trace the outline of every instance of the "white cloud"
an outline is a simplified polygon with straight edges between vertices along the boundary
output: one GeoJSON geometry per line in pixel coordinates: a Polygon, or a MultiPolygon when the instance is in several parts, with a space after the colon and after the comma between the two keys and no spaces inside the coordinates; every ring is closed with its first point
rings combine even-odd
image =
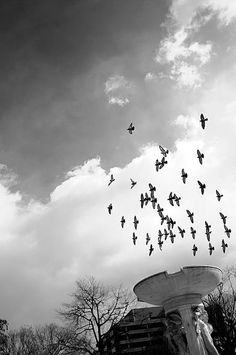
{"type": "Polygon", "coordinates": [[[122,107],[126,105],[130,102],[130,97],[132,96],[133,90],[133,84],[124,77],[125,76],[119,75],[115,75],[110,77],[109,77],[107,81],[105,83],[105,89],[104,91],[107,97],[110,104],[116,104],[122,107]]]}
{"type": "Polygon", "coordinates": [[[147,74],[146,72],[145,79],[144,77],[145,82],[149,82],[157,80],[157,76],[153,73],[149,72],[147,74]]]}

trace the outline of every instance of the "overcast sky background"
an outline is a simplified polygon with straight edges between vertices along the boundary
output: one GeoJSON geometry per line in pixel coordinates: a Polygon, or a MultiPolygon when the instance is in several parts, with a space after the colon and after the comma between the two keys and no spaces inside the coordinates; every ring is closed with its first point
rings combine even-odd
{"type": "Polygon", "coordinates": [[[0,4],[0,66],[1,70],[0,93],[0,213],[0,317],[8,320],[11,328],[29,324],[44,324],[56,320],[55,309],[68,300],[76,280],[87,275],[93,275],[106,284],[132,286],[145,276],[165,270],[176,271],[182,266],[208,264],[224,267],[235,263],[236,251],[235,233],[236,227],[236,152],[235,148],[236,116],[236,43],[236,1],[152,0],[59,0],[13,1],[2,0],[0,4]],[[148,191],[149,181],[157,187],[156,195],[160,204],[188,233],[183,240],[178,233],[174,245],[168,239],[160,252],[157,242],[160,219],[150,205],[141,210],[139,201],[141,192],[148,191]],[[159,144],[169,149],[168,164],[159,172],[155,172],[155,160],[161,157],[159,144]],[[212,225],[212,240],[215,250],[210,258],[205,233],[205,221],[212,225]],[[186,209],[193,210],[195,214],[196,241],[192,239],[186,209]],[[170,190],[181,196],[181,207],[171,207],[167,201],[170,190]],[[132,242],[134,214],[140,220],[136,247],[132,242]],[[227,239],[219,213],[227,215],[227,226],[232,229],[232,237],[227,239]],[[154,249],[151,258],[145,245],[146,231],[150,234],[154,249]],[[209,118],[204,131],[200,126],[199,119],[201,111],[209,118]],[[205,182],[207,187],[203,197],[200,193],[197,180],[205,182]],[[182,167],[190,174],[185,186],[181,179],[182,167]],[[205,154],[203,165],[195,157],[198,148],[205,154]],[[224,255],[220,246],[223,237],[229,246],[224,255]],[[127,129],[131,121],[135,126],[135,132],[130,136],[127,129]],[[224,195],[221,201],[217,201],[215,194],[216,188],[224,195]],[[122,215],[126,217],[127,224],[121,230],[120,221],[122,215]],[[195,258],[192,254],[193,242],[199,247],[195,258]],[[112,172],[116,180],[111,186],[107,186],[112,172]],[[112,216],[107,213],[108,203],[113,203],[112,216]],[[130,190],[130,177],[139,182],[130,190]]]}

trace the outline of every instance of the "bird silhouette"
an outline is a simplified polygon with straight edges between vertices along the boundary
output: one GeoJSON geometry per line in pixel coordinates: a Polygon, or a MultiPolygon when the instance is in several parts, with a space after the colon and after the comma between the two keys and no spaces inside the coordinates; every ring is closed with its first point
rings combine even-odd
{"type": "Polygon", "coordinates": [[[187,180],[188,174],[183,170],[185,169],[182,169],[181,174],[182,179],[184,184],[186,183],[186,178],[187,180]]]}
{"type": "Polygon", "coordinates": [[[194,223],[194,217],[193,219],[194,213],[189,211],[190,210],[186,210],[186,211],[188,215],[188,217],[189,217],[191,222],[194,223]]]}
{"type": "Polygon", "coordinates": [[[173,203],[174,198],[174,194],[173,196],[172,192],[170,192],[168,199],[167,199],[172,206],[174,206],[174,201],[173,203]]]}
{"type": "Polygon", "coordinates": [[[174,196],[174,201],[175,201],[177,206],[180,206],[180,203],[181,197],[178,197],[175,193],[174,196]]]}
{"type": "Polygon", "coordinates": [[[164,156],[161,160],[160,164],[159,165],[159,169],[162,169],[168,162],[165,158],[164,156]]]}
{"type": "Polygon", "coordinates": [[[131,178],[130,177],[131,183],[131,190],[137,183],[137,181],[135,181],[131,178]]]}
{"type": "Polygon", "coordinates": [[[134,232],[133,231],[133,236],[132,237],[134,246],[135,244],[136,246],[136,241],[138,237],[136,236],[134,232]]]}
{"type": "Polygon", "coordinates": [[[143,208],[145,200],[143,193],[141,193],[140,198],[141,208],[143,208]]]}
{"type": "Polygon", "coordinates": [[[210,226],[206,220],[205,223],[205,227],[206,231],[210,231],[211,225],[210,226]]]}
{"type": "Polygon", "coordinates": [[[158,240],[162,238],[163,234],[161,230],[159,228],[158,235],[158,240]]]}
{"type": "Polygon", "coordinates": [[[134,221],[133,221],[135,229],[137,230],[137,228],[139,221],[135,215],[134,217],[134,221]]]}
{"type": "Polygon", "coordinates": [[[162,242],[162,240],[158,240],[158,244],[161,251],[162,251],[163,240],[162,242]]]}
{"type": "Polygon", "coordinates": [[[156,192],[156,187],[154,186],[150,183],[149,184],[149,191],[151,192],[151,196],[154,192],[155,190],[156,192]]]}
{"type": "Polygon", "coordinates": [[[123,215],[120,222],[121,222],[121,227],[123,228],[125,223],[125,219],[123,215]]]}
{"type": "Polygon", "coordinates": [[[151,255],[154,250],[153,246],[154,245],[150,244],[149,252],[149,256],[151,256],[151,255]]]}
{"type": "Polygon", "coordinates": [[[222,240],[222,243],[221,246],[224,254],[225,253],[226,249],[228,246],[227,242],[226,244],[223,238],[222,240]]]}
{"type": "Polygon", "coordinates": [[[211,224],[210,226],[206,220],[205,223],[205,229],[206,231],[205,232],[208,242],[210,241],[210,234],[213,232],[209,229],[211,228],[211,224]]]}
{"type": "Polygon", "coordinates": [[[157,158],[155,163],[156,171],[158,172],[161,165],[161,161],[160,163],[158,159],[157,158]]]}
{"type": "Polygon", "coordinates": [[[202,183],[198,180],[197,182],[198,182],[201,192],[202,196],[204,193],[204,191],[206,187],[206,184],[202,183]]]}
{"type": "Polygon", "coordinates": [[[214,249],[215,251],[214,245],[213,247],[209,241],[209,249],[208,247],[209,251],[209,253],[211,256],[214,249]]]}
{"type": "Polygon", "coordinates": [[[169,235],[168,231],[165,229],[164,228],[164,233],[165,241],[169,235]]]}
{"type": "Polygon", "coordinates": [[[109,187],[111,184],[112,183],[116,180],[115,179],[113,175],[114,174],[111,174],[109,183],[108,184],[109,187]]]}
{"type": "Polygon", "coordinates": [[[146,233],[146,245],[148,245],[148,244],[151,239],[152,238],[150,238],[148,233],[146,233]]]}
{"type": "Polygon", "coordinates": [[[111,212],[113,208],[112,204],[111,202],[107,208],[110,215],[111,215],[111,212]]]}
{"type": "Polygon", "coordinates": [[[161,152],[161,153],[165,158],[169,152],[166,148],[166,150],[160,145],[159,144],[159,148],[161,152]]]}
{"type": "Polygon", "coordinates": [[[196,231],[193,227],[190,227],[192,238],[195,239],[196,231]]]}
{"type": "Polygon", "coordinates": [[[133,123],[130,123],[129,127],[127,129],[130,134],[132,134],[135,128],[133,125],[133,123]]]}
{"type": "Polygon", "coordinates": [[[180,234],[183,239],[184,237],[185,229],[182,229],[182,228],[178,226],[178,229],[180,234]]]}
{"type": "Polygon", "coordinates": [[[197,151],[197,158],[198,158],[201,165],[202,165],[203,160],[204,156],[203,152],[202,154],[198,149],[197,151]]]}
{"type": "Polygon", "coordinates": [[[201,113],[200,118],[200,122],[203,129],[205,129],[205,122],[208,121],[208,118],[205,118],[203,114],[204,113],[201,113]]]}
{"type": "Polygon", "coordinates": [[[220,201],[223,196],[223,194],[219,194],[221,193],[217,190],[216,191],[216,196],[218,201],[220,201]]]}
{"type": "Polygon", "coordinates": [[[152,205],[153,209],[155,209],[157,201],[157,198],[153,196],[151,200],[152,205]]]}
{"type": "Polygon", "coordinates": [[[174,239],[176,236],[177,235],[173,234],[172,230],[170,230],[169,234],[170,240],[171,238],[171,243],[174,243],[174,239]]]}
{"type": "Polygon", "coordinates": [[[194,244],[192,249],[193,253],[194,257],[195,256],[198,249],[196,245],[194,244]]]}
{"type": "Polygon", "coordinates": [[[151,196],[150,198],[146,192],[145,195],[145,199],[144,197],[145,203],[146,206],[150,200],[151,202],[151,196]]]}
{"type": "Polygon", "coordinates": [[[170,220],[170,226],[173,230],[175,223],[176,225],[176,220],[175,222],[170,216],[169,222],[170,220]]]}
{"type": "Polygon", "coordinates": [[[229,229],[226,225],[225,223],[224,226],[225,232],[228,238],[230,238],[231,230],[232,229],[229,229]]]}
{"type": "Polygon", "coordinates": [[[220,215],[224,225],[226,224],[226,223],[227,215],[226,217],[223,213],[219,212],[220,215]]]}
{"type": "Polygon", "coordinates": [[[167,221],[167,217],[169,216],[166,216],[162,215],[161,218],[161,226],[163,224],[166,219],[167,221]]]}
{"type": "Polygon", "coordinates": [[[157,212],[160,213],[164,211],[164,209],[160,207],[160,204],[157,204],[157,212]]]}

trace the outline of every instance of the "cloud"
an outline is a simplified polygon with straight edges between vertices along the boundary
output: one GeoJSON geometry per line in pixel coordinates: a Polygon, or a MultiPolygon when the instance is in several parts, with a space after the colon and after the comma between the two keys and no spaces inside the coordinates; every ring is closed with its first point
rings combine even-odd
{"type": "Polygon", "coordinates": [[[181,29],[161,41],[159,49],[155,58],[156,62],[162,64],[168,64],[170,68],[169,78],[176,81],[180,87],[187,87],[191,88],[200,87],[203,81],[200,70],[201,67],[209,62],[211,57],[212,47],[211,43],[200,44],[199,42],[187,43],[189,40],[189,29],[188,32],[185,28],[181,28],[181,29]]]}
{"type": "Polygon", "coordinates": [[[105,83],[105,89],[104,91],[107,97],[110,104],[116,104],[122,107],[126,105],[130,102],[130,98],[132,94],[133,90],[133,84],[127,80],[124,76],[120,75],[116,75],[109,77],[105,83]]]}

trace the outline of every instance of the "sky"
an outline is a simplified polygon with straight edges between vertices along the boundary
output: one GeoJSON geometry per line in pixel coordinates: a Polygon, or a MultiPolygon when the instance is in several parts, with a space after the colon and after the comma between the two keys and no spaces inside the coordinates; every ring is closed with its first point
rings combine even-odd
{"type": "Polygon", "coordinates": [[[213,265],[224,268],[235,264],[236,246],[234,235],[236,228],[236,163],[235,139],[236,125],[236,67],[235,63],[236,5],[235,0],[199,0],[122,1],[112,0],[61,0],[11,1],[3,0],[0,4],[0,65],[1,71],[0,94],[0,274],[1,289],[0,302],[0,317],[8,320],[10,328],[26,325],[38,325],[57,321],[56,309],[69,300],[77,279],[92,275],[107,285],[132,287],[144,277],[166,270],[173,272],[187,265],[213,265]],[[157,242],[159,228],[163,230],[157,211],[149,204],[141,210],[140,194],[149,191],[149,182],[156,186],[156,197],[166,213],[176,220],[174,245],[168,239],[160,252],[157,242]],[[169,150],[165,167],[157,172],[155,168],[155,159],[161,159],[159,144],[169,150]],[[215,249],[210,257],[205,232],[205,220],[212,226],[211,242],[215,249]],[[194,224],[196,239],[192,239],[186,209],[194,212],[194,224]],[[167,199],[171,191],[181,196],[180,207],[170,205],[167,199]],[[232,231],[230,239],[226,236],[219,212],[227,215],[227,225],[232,231]],[[139,220],[136,246],[132,240],[134,214],[139,220]],[[146,232],[150,235],[154,250],[150,258],[145,243],[146,232]],[[199,121],[201,112],[207,117],[206,128],[202,129],[199,121]],[[186,237],[180,238],[176,225],[186,229],[186,237]],[[204,153],[203,165],[198,163],[197,149],[204,153]],[[185,185],[181,178],[182,167],[189,174],[185,185]],[[200,192],[198,180],[207,185],[203,196],[200,192]],[[223,238],[228,245],[224,255],[220,246],[223,238]],[[131,122],[136,126],[132,135],[126,130],[131,122]],[[223,194],[221,201],[216,200],[216,189],[223,194]],[[199,247],[196,256],[192,253],[193,243],[199,247]],[[107,207],[111,202],[113,206],[112,214],[108,214],[107,207]],[[123,215],[127,221],[121,229],[120,220],[123,215]],[[111,173],[116,180],[108,187],[111,173]],[[138,183],[131,189],[130,178],[138,183]]]}

